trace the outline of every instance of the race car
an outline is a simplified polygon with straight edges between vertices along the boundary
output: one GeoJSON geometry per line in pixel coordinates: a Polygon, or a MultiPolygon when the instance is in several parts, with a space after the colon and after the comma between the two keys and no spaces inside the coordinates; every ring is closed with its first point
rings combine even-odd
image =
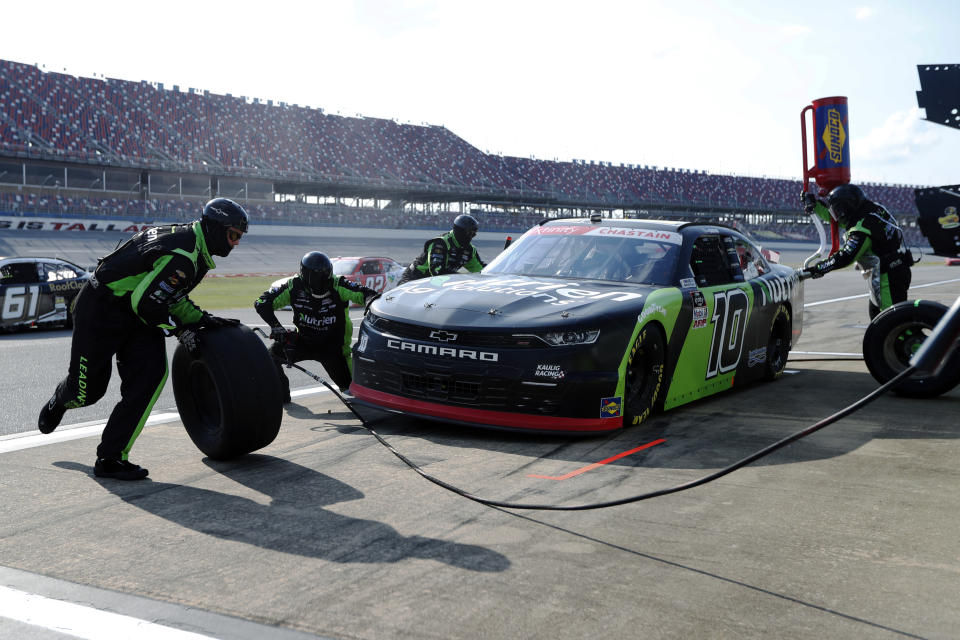
{"type": "Polygon", "coordinates": [[[395,287],[404,271],[405,266],[390,258],[384,257],[337,257],[332,260],[335,275],[342,275],[347,279],[375,290],[381,294],[395,287]]]}
{"type": "Polygon", "coordinates": [[[404,283],[375,301],[361,324],[354,350],[354,379],[350,390],[359,404],[440,421],[506,429],[530,429],[548,432],[601,432],[641,423],[657,410],[666,410],[754,380],[779,378],[802,326],[803,284],[794,269],[768,261],[756,245],[734,229],[717,224],[594,218],[546,220],[520,237],[479,273],[441,276],[404,283]]]}
{"type": "MultiPolygon", "coordinates": [[[[334,275],[341,275],[349,280],[373,289],[382,294],[396,286],[404,272],[405,266],[388,257],[371,256],[367,257],[337,257],[331,259],[334,275]]],[[[271,283],[272,287],[280,286],[287,278],[283,278],[271,283]]]]}
{"type": "Polygon", "coordinates": [[[0,330],[7,331],[22,327],[45,326],[72,327],[71,307],[73,301],[81,288],[90,278],[90,274],[82,267],[62,259],[41,257],[0,257],[0,330]]]}

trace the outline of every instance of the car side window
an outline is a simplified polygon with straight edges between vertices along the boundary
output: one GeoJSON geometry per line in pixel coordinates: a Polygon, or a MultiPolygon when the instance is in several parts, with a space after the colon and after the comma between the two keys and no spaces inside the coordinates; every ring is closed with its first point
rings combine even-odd
{"type": "Polygon", "coordinates": [[[48,282],[71,279],[78,277],[77,273],[71,268],[65,265],[52,264],[48,263],[42,263],[40,270],[42,275],[41,280],[48,282]]]}
{"type": "Polygon", "coordinates": [[[748,280],[758,277],[767,273],[770,269],[760,250],[748,242],[734,237],[733,241],[737,254],[740,267],[745,279],[748,280]]]}
{"type": "Polygon", "coordinates": [[[4,265],[0,269],[0,283],[5,284],[26,284],[35,283],[39,281],[37,266],[33,263],[27,262],[21,262],[4,265]]]}
{"type": "Polygon", "coordinates": [[[381,272],[380,266],[379,262],[375,261],[367,261],[362,264],[361,269],[361,274],[377,274],[381,272]]]}
{"type": "Polygon", "coordinates": [[[696,239],[691,256],[691,267],[699,287],[707,287],[727,284],[744,279],[738,269],[734,270],[731,264],[730,252],[736,255],[731,243],[728,253],[727,243],[723,241],[719,235],[705,235],[696,239]]]}

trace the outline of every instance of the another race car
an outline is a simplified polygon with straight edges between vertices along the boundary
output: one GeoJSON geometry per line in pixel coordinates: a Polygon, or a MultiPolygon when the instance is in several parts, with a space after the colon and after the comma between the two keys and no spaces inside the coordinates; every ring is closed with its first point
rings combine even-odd
{"type": "Polygon", "coordinates": [[[44,326],[57,326],[72,327],[71,309],[73,300],[91,275],[82,267],[62,259],[39,257],[0,257],[0,330],[11,330],[21,327],[44,326]]]}
{"type": "MultiPolygon", "coordinates": [[[[331,259],[335,275],[341,275],[349,280],[373,289],[382,294],[382,293],[395,287],[403,274],[405,266],[390,258],[377,256],[370,256],[366,257],[337,257],[331,259]]],[[[287,278],[283,278],[272,283],[273,287],[280,286],[287,278]]]]}
{"type": "Polygon", "coordinates": [[[603,218],[547,220],[523,235],[479,273],[442,276],[407,282],[375,301],[361,325],[354,349],[354,380],[351,390],[359,404],[444,421],[489,427],[566,432],[600,432],[642,422],[655,410],[668,409],[753,380],[779,378],[792,345],[802,333],[803,285],[794,269],[769,262],[754,243],[733,229],[721,225],[603,218]]]}

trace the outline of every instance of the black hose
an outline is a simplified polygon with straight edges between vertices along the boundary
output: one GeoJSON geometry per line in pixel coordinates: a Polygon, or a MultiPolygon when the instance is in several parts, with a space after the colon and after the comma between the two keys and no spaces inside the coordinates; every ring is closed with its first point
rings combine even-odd
{"type": "Polygon", "coordinates": [[[508,509],[527,510],[569,511],[588,510],[611,507],[636,502],[683,491],[714,481],[815,432],[855,412],[868,404],[913,373],[915,368],[911,366],[866,396],[838,412],[816,423],[750,455],[722,469],[693,481],[667,488],[611,501],[566,506],[558,505],[514,503],[479,497],[448,483],[425,472],[416,464],[399,452],[369,425],[365,419],[346,401],[344,397],[325,380],[294,363],[287,361],[284,365],[300,370],[316,381],[330,389],[357,418],[363,427],[385,447],[405,464],[425,479],[443,488],[467,499],[484,505],[508,509]]]}

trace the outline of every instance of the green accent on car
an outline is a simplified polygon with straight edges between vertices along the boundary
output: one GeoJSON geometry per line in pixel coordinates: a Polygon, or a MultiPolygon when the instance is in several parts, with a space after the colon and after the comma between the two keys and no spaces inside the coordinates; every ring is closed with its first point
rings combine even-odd
{"type": "Polygon", "coordinates": [[[647,297],[631,336],[626,345],[623,356],[618,369],[618,381],[615,393],[612,395],[623,397],[625,389],[627,367],[630,356],[630,352],[642,329],[653,321],[662,326],[668,343],[675,327],[682,307],[683,295],[678,288],[662,288],[651,292],[647,297]]]}
{"type": "MultiPolygon", "coordinates": [[[[705,299],[707,311],[707,321],[704,327],[694,328],[695,318],[691,317],[691,326],[678,356],[676,366],[666,391],[664,402],[664,410],[708,396],[733,386],[736,366],[726,372],[719,372],[707,378],[712,351],[719,353],[724,344],[714,345],[714,336],[729,344],[730,338],[722,328],[718,328],[716,322],[726,320],[726,314],[721,318],[714,318],[717,292],[743,291],[748,300],[746,317],[735,317],[731,320],[734,331],[747,331],[750,314],[754,313],[754,290],[747,282],[735,285],[721,285],[701,289],[705,299]]],[[[744,340],[741,340],[739,357],[743,357],[744,340]]]]}

